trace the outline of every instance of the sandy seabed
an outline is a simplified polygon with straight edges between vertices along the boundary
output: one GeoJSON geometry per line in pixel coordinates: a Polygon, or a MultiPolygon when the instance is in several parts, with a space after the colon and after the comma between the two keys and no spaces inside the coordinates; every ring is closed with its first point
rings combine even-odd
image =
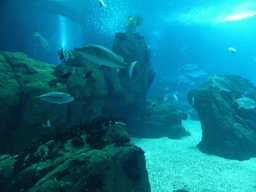
{"type": "Polygon", "coordinates": [[[256,192],[256,158],[252,158],[249,160],[242,161],[234,160],[230,160],[200,152],[196,146],[201,141],[201,125],[199,121],[189,120],[183,121],[183,125],[191,134],[191,136],[176,140],[170,139],[166,137],[157,139],[144,139],[132,138],[132,142],[134,143],[145,151],[146,163],[152,192],[172,192],[173,190],[182,189],[191,192],[256,192]]]}

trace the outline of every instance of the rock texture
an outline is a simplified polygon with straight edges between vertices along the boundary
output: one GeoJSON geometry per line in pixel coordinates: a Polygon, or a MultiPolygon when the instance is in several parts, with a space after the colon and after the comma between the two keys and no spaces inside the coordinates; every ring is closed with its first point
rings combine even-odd
{"type": "Polygon", "coordinates": [[[15,192],[24,191],[33,192],[38,191],[42,192],[51,191],[74,192],[78,191],[103,192],[118,192],[122,191],[131,192],[151,192],[146,169],[144,152],[139,148],[130,143],[130,139],[126,131],[127,125],[121,121],[115,118],[98,118],[87,123],[56,134],[46,135],[25,149],[25,151],[15,156],[7,155],[0,156],[0,187],[2,192],[15,192]]]}
{"type": "Polygon", "coordinates": [[[159,104],[155,104],[154,100],[148,100],[148,106],[147,104],[146,114],[144,118],[137,120],[141,123],[141,127],[138,134],[142,137],[155,138],[163,137],[167,137],[173,139],[180,139],[180,138],[185,136],[189,136],[190,134],[182,125],[182,120],[186,120],[188,116],[186,112],[179,110],[176,104],[164,103],[159,104]]]}
{"type": "Polygon", "coordinates": [[[238,108],[237,99],[243,96],[247,96],[256,101],[256,87],[252,82],[237,75],[229,74],[221,76],[226,83],[224,84],[229,85],[228,89],[231,92],[222,91],[217,87],[213,86],[213,82],[208,82],[197,88],[188,92],[188,99],[190,103],[197,111],[199,115],[203,131],[202,140],[197,146],[202,152],[219,156],[230,159],[245,160],[256,156],[256,108],[252,109],[238,108]]]}
{"type": "Polygon", "coordinates": [[[148,51],[143,38],[137,34],[130,34],[128,38],[124,33],[124,37],[120,41],[120,35],[115,38],[113,46],[113,51],[123,56],[126,62],[137,61],[132,78],[129,77],[126,71],[121,69],[119,73],[114,69],[107,67],[97,65],[86,60],[81,53],[75,50],[71,50],[74,57],[63,63],[57,66],[34,60],[23,53],[0,52],[0,128],[2,144],[0,148],[0,153],[10,153],[14,154],[21,150],[35,139],[46,133],[52,132],[56,129],[61,129],[85,122],[100,116],[104,116],[117,115],[126,119],[128,123],[133,122],[133,119],[142,114],[145,110],[146,95],[149,87],[154,78],[154,72],[149,59],[148,51]],[[69,93],[76,99],[72,103],[59,105],[46,102],[34,97],[52,91],[57,91],[69,93]],[[51,129],[46,129],[41,126],[49,120],[51,124],[51,129]],[[67,78],[59,78],[64,74],[68,72],[72,72],[71,76],[67,78]]]}

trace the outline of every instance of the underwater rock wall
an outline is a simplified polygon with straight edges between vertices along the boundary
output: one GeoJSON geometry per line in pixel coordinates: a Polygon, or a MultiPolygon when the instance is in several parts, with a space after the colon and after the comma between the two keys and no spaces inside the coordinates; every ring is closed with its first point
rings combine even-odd
{"type": "Polygon", "coordinates": [[[0,179],[1,177],[0,187],[2,192],[13,192],[26,191],[30,192],[41,191],[60,191],[65,192],[76,191],[121,192],[119,191],[133,192],[150,192],[150,187],[144,153],[142,149],[130,143],[130,139],[126,131],[127,125],[118,119],[112,118],[97,118],[85,124],[74,126],[68,130],[57,133],[44,136],[25,149],[22,153],[14,156],[8,155],[0,155],[0,179]]]}
{"type": "Polygon", "coordinates": [[[230,159],[245,160],[256,156],[256,110],[254,101],[256,101],[256,87],[252,82],[237,75],[231,74],[228,74],[218,77],[217,81],[206,82],[206,83],[196,89],[192,90],[188,92],[188,99],[190,103],[197,111],[200,118],[202,129],[202,140],[197,146],[202,152],[219,156],[230,159]],[[242,97],[243,102],[240,101],[242,97]]]}
{"type": "Polygon", "coordinates": [[[113,68],[97,65],[89,61],[76,49],[71,51],[74,57],[59,65],[52,65],[29,58],[23,53],[0,52],[0,70],[1,74],[0,79],[0,130],[3,143],[0,147],[0,153],[15,153],[32,141],[41,135],[59,129],[68,128],[73,125],[93,119],[99,116],[107,116],[116,115],[125,119],[129,122],[133,122],[133,118],[135,118],[143,113],[145,109],[146,96],[148,89],[154,78],[154,72],[149,59],[148,51],[145,44],[144,38],[138,35],[130,34],[129,41],[124,39],[120,40],[118,36],[114,40],[113,51],[123,56],[126,62],[133,61],[138,61],[134,68],[134,72],[131,79],[126,70],[122,69],[118,72],[113,68]],[[51,91],[63,92],[71,94],[75,99],[73,102],[61,105],[47,102],[35,97],[51,91]],[[43,125],[49,120],[51,128],[46,129],[43,125]],[[73,73],[67,78],[59,78],[68,72],[73,73]],[[124,46],[122,42],[130,42],[124,46]]]}

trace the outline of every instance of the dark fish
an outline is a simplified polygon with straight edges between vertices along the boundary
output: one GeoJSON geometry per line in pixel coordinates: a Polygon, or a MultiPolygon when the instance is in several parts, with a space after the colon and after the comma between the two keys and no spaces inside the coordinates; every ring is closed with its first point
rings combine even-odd
{"type": "Polygon", "coordinates": [[[66,50],[67,49],[62,48],[57,51],[58,56],[59,54],[60,60],[64,60],[63,59],[67,62],[69,61],[67,60],[74,58],[72,53],[71,52],[66,50]]]}
{"type": "Polygon", "coordinates": [[[92,71],[88,71],[85,76],[86,79],[90,77],[92,75],[92,71]]]}
{"type": "Polygon", "coordinates": [[[60,76],[59,78],[64,79],[70,77],[72,75],[73,71],[71,73],[70,71],[60,76]]]}
{"type": "Polygon", "coordinates": [[[63,49],[60,49],[59,52],[60,60],[63,60],[64,58],[63,49]]]}
{"type": "Polygon", "coordinates": [[[107,8],[107,5],[102,1],[104,0],[97,0],[100,6],[104,8],[107,8]]]}

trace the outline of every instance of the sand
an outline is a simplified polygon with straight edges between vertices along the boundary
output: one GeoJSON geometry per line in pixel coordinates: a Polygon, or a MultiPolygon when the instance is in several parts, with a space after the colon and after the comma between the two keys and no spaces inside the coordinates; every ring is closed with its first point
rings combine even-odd
{"type": "Polygon", "coordinates": [[[201,139],[201,126],[199,121],[189,120],[183,121],[183,125],[192,135],[178,140],[168,139],[167,137],[155,139],[144,139],[132,138],[132,142],[143,149],[145,152],[147,169],[152,192],[172,192],[173,190],[182,189],[191,192],[256,192],[256,158],[252,158],[249,160],[242,161],[226,159],[212,155],[205,154],[199,151],[196,146],[201,139]]]}

